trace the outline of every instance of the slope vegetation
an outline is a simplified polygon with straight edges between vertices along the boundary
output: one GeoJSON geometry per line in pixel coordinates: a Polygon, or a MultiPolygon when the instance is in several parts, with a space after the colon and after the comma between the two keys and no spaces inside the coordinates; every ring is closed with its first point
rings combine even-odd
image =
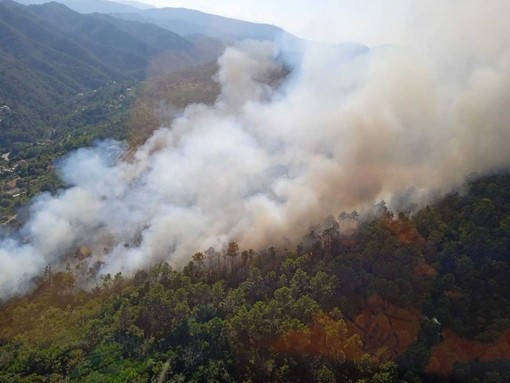
{"type": "Polygon", "coordinates": [[[198,47],[176,34],[149,24],[125,21],[99,14],[81,15],[58,3],[49,3],[44,5],[26,6],[6,0],[0,2],[0,107],[4,106],[0,118],[1,137],[0,146],[7,149],[14,142],[33,142],[35,138],[50,138],[55,128],[64,117],[76,110],[76,99],[85,90],[99,90],[117,82],[132,84],[143,79],[148,75],[158,75],[181,68],[196,65],[214,59],[220,51],[198,47]]]}
{"type": "MultiPolygon", "coordinates": [[[[29,382],[51,377],[52,381],[107,382],[189,381],[198,382],[410,382],[506,382],[510,378],[508,344],[510,293],[508,286],[510,236],[509,225],[510,215],[509,174],[502,174],[469,180],[467,193],[453,193],[410,216],[404,213],[394,216],[382,203],[377,205],[372,219],[361,222],[356,213],[342,213],[310,231],[296,249],[241,250],[233,241],[221,251],[210,250],[194,254],[183,272],[174,271],[165,263],[127,278],[119,274],[98,276],[95,269],[55,270],[48,266],[32,295],[11,300],[0,307],[0,382],[29,382]],[[84,291],[79,286],[85,281],[94,288],[84,291]]],[[[91,255],[85,246],[76,250],[75,258],[83,259],[91,255]]]]}

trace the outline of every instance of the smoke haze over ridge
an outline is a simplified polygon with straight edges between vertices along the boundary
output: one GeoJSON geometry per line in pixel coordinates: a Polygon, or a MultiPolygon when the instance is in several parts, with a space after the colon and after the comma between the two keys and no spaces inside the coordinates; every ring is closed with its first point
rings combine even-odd
{"type": "Polygon", "coordinates": [[[371,48],[313,46],[306,48],[300,62],[285,84],[276,90],[264,82],[278,68],[275,45],[262,42],[248,42],[229,48],[219,60],[220,68],[217,78],[223,90],[214,106],[190,105],[170,127],[162,127],[136,152],[132,161],[116,161],[123,149],[118,143],[108,141],[72,153],[59,163],[60,174],[69,187],[55,196],[41,195],[33,203],[29,220],[16,238],[5,239],[0,245],[0,298],[6,298],[29,287],[31,278],[41,273],[47,264],[58,264],[74,247],[86,244],[92,248],[92,260],[105,262],[99,273],[129,273],[163,259],[181,267],[193,253],[214,246],[218,251],[231,238],[244,247],[277,245],[300,238],[312,224],[319,222],[327,215],[354,208],[359,209],[413,188],[417,201],[431,190],[448,191],[472,172],[489,172],[509,167],[510,161],[510,31],[505,25],[510,6],[504,1],[485,2],[470,0],[443,4],[438,1],[416,2],[402,45],[371,48]]]}

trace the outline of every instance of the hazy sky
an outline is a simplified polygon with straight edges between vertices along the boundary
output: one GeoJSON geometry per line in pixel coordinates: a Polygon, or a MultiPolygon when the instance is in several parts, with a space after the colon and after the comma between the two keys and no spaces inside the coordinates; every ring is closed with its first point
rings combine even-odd
{"type": "Polygon", "coordinates": [[[396,43],[403,32],[407,18],[407,11],[409,0],[320,0],[316,1],[308,0],[140,0],[159,7],[184,7],[240,19],[277,25],[298,36],[314,40],[333,42],[353,41],[368,44],[396,43]]]}

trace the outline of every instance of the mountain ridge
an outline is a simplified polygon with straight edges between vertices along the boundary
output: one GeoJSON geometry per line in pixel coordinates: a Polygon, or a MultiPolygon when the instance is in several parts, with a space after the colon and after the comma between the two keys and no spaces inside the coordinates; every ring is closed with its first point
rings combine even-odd
{"type": "Polygon", "coordinates": [[[201,64],[215,59],[219,53],[219,46],[211,50],[200,47],[176,34],[153,25],[122,20],[103,14],[81,14],[55,2],[42,5],[25,6],[10,0],[1,0],[0,5],[0,104],[8,107],[11,112],[0,121],[1,136],[0,147],[6,147],[19,140],[30,142],[35,137],[44,137],[43,132],[51,130],[61,116],[72,111],[75,96],[86,89],[96,89],[116,81],[139,81],[150,75],[156,75],[180,68],[201,64]]]}
{"type": "MultiPolygon", "coordinates": [[[[106,0],[63,0],[58,2],[63,4],[77,12],[82,13],[102,13],[125,12],[135,11],[140,8],[118,2],[106,0]]],[[[44,4],[49,2],[49,0],[15,0],[19,3],[25,5],[39,5],[44,4]]]]}
{"type": "MultiPolygon", "coordinates": [[[[150,23],[184,36],[198,34],[228,42],[232,42],[245,39],[271,40],[280,39],[290,42],[292,46],[298,44],[299,39],[283,29],[275,25],[254,22],[227,17],[181,7],[145,8],[136,7],[136,2],[129,6],[129,1],[123,2],[100,0],[59,0],[59,2],[80,13],[101,13],[110,14],[116,17],[128,20],[150,23]]],[[[45,3],[46,0],[16,0],[24,5],[45,3]]]]}
{"type": "Polygon", "coordinates": [[[292,34],[277,26],[269,24],[246,21],[218,15],[210,14],[200,11],[184,8],[178,8],[167,7],[163,8],[155,8],[126,13],[114,13],[113,15],[120,18],[150,22],[161,27],[175,32],[183,36],[199,34],[230,43],[241,40],[250,39],[260,40],[283,41],[293,49],[300,44],[301,40],[292,34]]]}

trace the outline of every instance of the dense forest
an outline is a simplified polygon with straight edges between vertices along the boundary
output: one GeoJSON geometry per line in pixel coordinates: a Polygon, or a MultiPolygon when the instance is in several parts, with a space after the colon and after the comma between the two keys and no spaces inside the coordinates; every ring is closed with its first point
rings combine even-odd
{"type": "MultiPolygon", "coordinates": [[[[0,309],[0,382],[407,382],[506,382],[510,380],[510,288],[508,279],[510,239],[510,174],[469,178],[466,189],[452,193],[414,213],[391,213],[383,202],[375,206],[372,218],[360,218],[356,212],[342,213],[313,228],[295,249],[240,249],[236,242],[231,242],[223,249],[210,249],[194,254],[183,271],[177,271],[163,263],[129,277],[120,274],[96,276],[94,269],[53,270],[49,264],[34,293],[5,302],[0,309]],[[87,274],[92,288],[82,289],[76,281],[87,274]]],[[[86,250],[77,249],[76,257],[87,257],[86,250]]]]}

